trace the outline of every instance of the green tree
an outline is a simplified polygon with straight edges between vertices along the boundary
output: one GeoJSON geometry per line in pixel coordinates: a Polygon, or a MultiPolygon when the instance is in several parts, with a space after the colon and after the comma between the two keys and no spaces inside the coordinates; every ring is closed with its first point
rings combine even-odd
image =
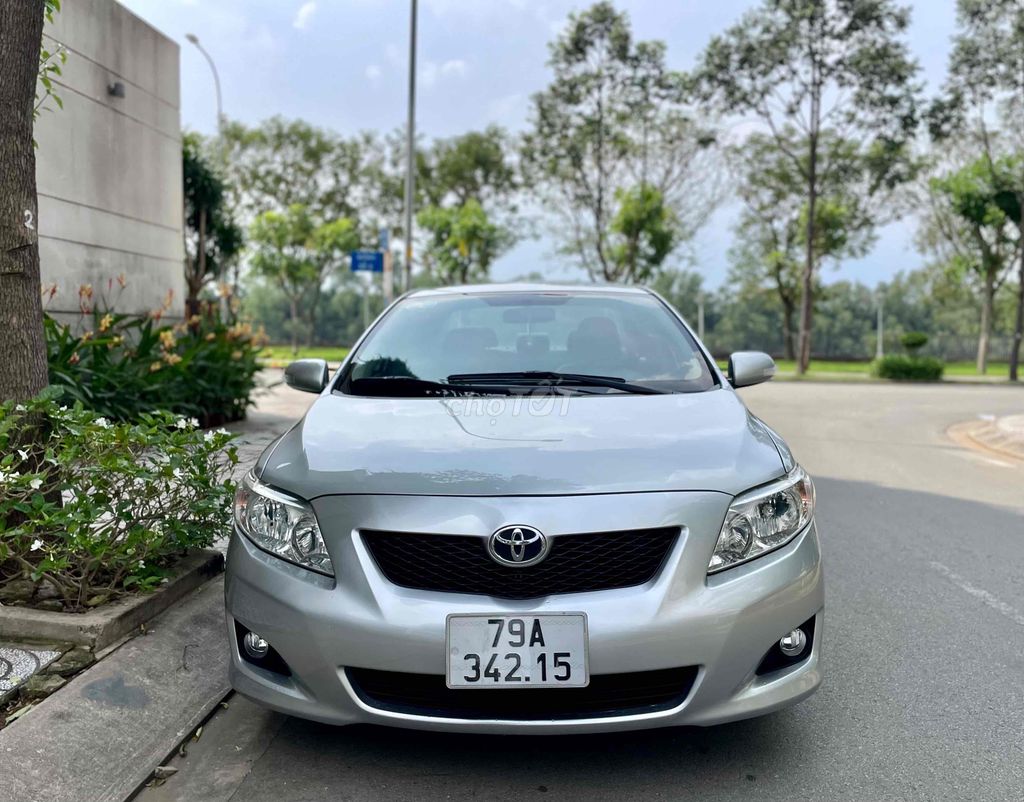
{"type": "Polygon", "coordinates": [[[0,3],[0,107],[0,400],[30,398],[47,385],[48,375],[41,303],[35,151],[33,136],[36,94],[44,19],[57,5],[42,0],[0,3]]]}
{"type": "Polygon", "coordinates": [[[265,211],[283,212],[293,205],[302,204],[316,219],[329,220],[348,218],[359,222],[365,238],[376,237],[377,225],[399,217],[400,201],[396,205],[393,186],[384,178],[387,168],[384,144],[375,134],[366,132],[347,138],[304,121],[274,117],[252,127],[230,120],[223,129],[227,156],[227,186],[232,194],[229,206],[238,210],[241,220],[250,222],[265,211]]]}
{"type": "Polygon", "coordinates": [[[913,175],[907,144],[916,127],[919,87],[915,81],[918,65],[911,59],[903,38],[909,23],[909,12],[889,0],[765,0],[722,35],[712,38],[692,77],[696,90],[710,106],[728,114],[757,115],[800,176],[806,201],[804,259],[801,286],[798,359],[798,372],[805,373],[810,359],[816,270],[821,262],[818,250],[824,241],[816,226],[839,209],[834,205],[824,216],[819,209],[823,181],[836,169],[838,147],[853,179],[867,187],[892,188],[913,175]],[[851,165],[846,157],[851,142],[863,143],[859,150],[860,158],[851,165]],[[791,146],[792,130],[799,131],[800,153],[791,146]]]}
{"type": "Polygon", "coordinates": [[[938,257],[945,271],[955,280],[967,282],[980,296],[980,314],[976,360],[977,373],[986,374],[994,319],[995,298],[1007,277],[1017,250],[1017,231],[998,201],[998,183],[992,179],[1000,174],[1012,182],[1016,165],[1006,159],[991,161],[983,155],[959,169],[932,178],[928,184],[927,204],[922,215],[918,241],[924,250],[938,257]]]}
{"type": "Polygon", "coordinates": [[[358,247],[360,240],[354,222],[346,218],[320,223],[303,204],[293,204],[282,212],[268,211],[257,216],[250,229],[251,267],[256,276],[266,278],[275,284],[287,301],[290,314],[290,339],[293,351],[297,353],[301,330],[305,328],[307,344],[312,344],[317,320],[317,312],[325,283],[344,265],[350,251],[358,247]]]}
{"type": "Polygon", "coordinates": [[[306,317],[308,322],[307,345],[313,345],[316,334],[318,314],[321,306],[321,298],[325,283],[343,269],[352,251],[358,249],[361,241],[359,232],[354,222],[347,217],[317,225],[311,232],[307,246],[311,253],[311,260],[315,271],[309,286],[306,317]]]}
{"type": "Polygon", "coordinates": [[[293,353],[298,352],[300,325],[300,304],[316,276],[316,268],[311,259],[308,246],[314,226],[307,208],[300,204],[292,204],[284,212],[267,211],[258,215],[251,226],[249,236],[251,246],[250,263],[255,275],[267,278],[275,283],[287,300],[290,312],[290,337],[293,353]]]}
{"type": "Polygon", "coordinates": [[[515,202],[520,185],[517,169],[512,159],[513,149],[508,135],[501,127],[491,126],[482,131],[473,131],[453,138],[437,140],[421,153],[418,163],[417,187],[422,207],[416,222],[424,231],[426,241],[419,250],[426,273],[437,271],[436,280],[443,284],[462,283],[471,280],[486,280],[491,263],[519,239],[521,225],[515,202]]]}
{"type": "Polygon", "coordinates": [[[1024,334],[1024,159],[1016,159],[1017,169],[1014,176],[996,175],[999,145],[990,132],[990,120],[997,117],[1002,121],[1009,152],[1002,152],[1004,157],[1024,151],[1024,10],[1019,0],[957,0],[958,32],[954,38],[943,96],[933,104],[930,114],[930,129],[934,138],[941,141],[953,134],[973,131],[978,137],[983,155],[1001,186],[1000,207],[1018,228],[1018,255],[1017,308],[1010,357],[1010,379],[1018,380],[1021,345],[1024,334]]]}
{"type": "Polygon", "coordinates": [[[634,42],[628,17],[606,2],[598,2],[586,11],[571,15],[566,30],[551,44],[549,64],[555,75],[550,86],[533,97],[532,130],[524,137],[523,156],[525,171],[550,211],[560,219],[557,230],[562,252],[574,256],[592,279],[611,281],[638,281],[653,273],[678,244],[689,240],[713,210],[719,198],[713,160],[714,131],[694,120],[688,109],[682,76],[666,68],[663,42],[634,42]],[[637,237],[636,222],[642,218],[649,223],[637,237]],[[628,248],[631,235],[635,247],[643,240],[657,246],[628,248]]]}
{"type": "Polygon", "coordinates": [[[203,151],[203,141],[197,133],[187,133],[183,138],[183,168],[185,211],[185,272],[187,295],[185,304],[187,317],[199,313],[201,292],[211,279],[224,275],[227,264],[239,253],[243,245],[243,232],[235,222],[227,208],[224,183],[203,151]]]}
{"type": "Polygon", "coordinates": [[[417,218],[417,224],[428,232],[428,241],[424,253],[424,259],[429,271],[444,284],[464,284],[470,281],[483,281],[488,278],[490,264],[512,244],[512,238],[504,228],[491,222],[483,208],[474,197],[459,205],[451,207],[429,206],[421,211],[417,218]]]}

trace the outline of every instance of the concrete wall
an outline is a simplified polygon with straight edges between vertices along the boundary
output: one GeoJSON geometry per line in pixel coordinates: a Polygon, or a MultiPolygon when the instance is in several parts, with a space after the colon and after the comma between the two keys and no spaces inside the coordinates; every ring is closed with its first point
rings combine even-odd
{"type": "Polygon", "coordinates": [[[43,112],[36,125],[40,247],[43,287],[56,281],[59,292],[46,306],[49,313],[78,313],[79,286],[89,283],[100,296],[112,285],[111,300],[117,299],[116,311],[144,312],[161,306],[170,290],[175,294],[169,315],[181,317],[184,301],[179,46],[113,0],[70,0],[43,34],[50,49],[58,42],[67,47],[68,59],[56,89],[65,107],[43,112]],[[122,99],[109,94],[108,85],[121,81],[126,91],[122,99]],[[121,293],[115,277],[124,273],[128,285],[121,293]]]}

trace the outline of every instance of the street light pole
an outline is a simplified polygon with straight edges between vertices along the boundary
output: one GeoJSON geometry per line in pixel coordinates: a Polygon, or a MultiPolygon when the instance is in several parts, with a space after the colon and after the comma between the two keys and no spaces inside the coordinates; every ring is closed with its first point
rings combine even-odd
{"type": "Polygon", "coordinates": [[[213,74],[216,92],[217,112],[217,128],[219,136],[223,137],[223,112],[221,86],[218,72],[215,63],[210,55],[201,44],[196,34],[188,33],[185,38],[196,47],[206,59],[210,67],[213,74]]]}
{"type": "MultiPolygon", "coordinates": [[[[213,74],[216,95],[217,113],[217,134],[222,168],[227,169],[227,144],[224,135],[224,120],[221,85],[218,71],[212,57],[201,44],[197,36],[192,33],[186,33],[186,39],[197,48],[207,61],[213,74]]],[[[229,313],[229,302],[226,294],[221,291],[221,287],[226,286],[226,278],[224,274],[224,265],[219,265],[218,278],[218,295],[220,299],[220,312],[222,320],[227,321],[229,313]]]]}
{"type": "Polygon", "coordinates": [[[411,0],[409,55],[408,101],[406,155],[406,175],[404,200],[405,222],[404,234],[405,244],[405,258],[403,268],[403,290],[408,291],[411,285],[411,279],[413,248],[413,212],[415,177],[415,84],[416,62],[417,20],[417,0],[411,0]]]}

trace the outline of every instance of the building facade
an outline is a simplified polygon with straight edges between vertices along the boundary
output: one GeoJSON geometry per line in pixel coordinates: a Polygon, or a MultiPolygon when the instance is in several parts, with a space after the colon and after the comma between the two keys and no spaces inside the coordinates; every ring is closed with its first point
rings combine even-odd
{"type": "Polygon", "coordinates": [[[56,284],[57,293],[45,304],[48,312],[66,320],[79,315],[79,287],[91,285],[94,305],[112,305],[117,312],[146,312],[163,306],[169,296],[168,317],[180,317],[184,306],[182,164],[179,45],[112,0],[72,0],[45,29],[43,42],[51,50],[59,45],[66,48],[67,60],[55,89],[64,104],[60,110],[51,101],[36,123],[40,258],[43,288],[56,284]]]}

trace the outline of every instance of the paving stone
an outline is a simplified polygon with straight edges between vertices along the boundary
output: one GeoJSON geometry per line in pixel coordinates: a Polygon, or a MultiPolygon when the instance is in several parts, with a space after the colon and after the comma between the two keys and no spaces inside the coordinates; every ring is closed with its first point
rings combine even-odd
{"type": "Polygon", "coordinates": [[[4,700],[16,691],[33,676],[39,673],[60,656],[62,652],[55,650],[35,649],[30,647],[0,644],[0,701],[4,700]]]}

